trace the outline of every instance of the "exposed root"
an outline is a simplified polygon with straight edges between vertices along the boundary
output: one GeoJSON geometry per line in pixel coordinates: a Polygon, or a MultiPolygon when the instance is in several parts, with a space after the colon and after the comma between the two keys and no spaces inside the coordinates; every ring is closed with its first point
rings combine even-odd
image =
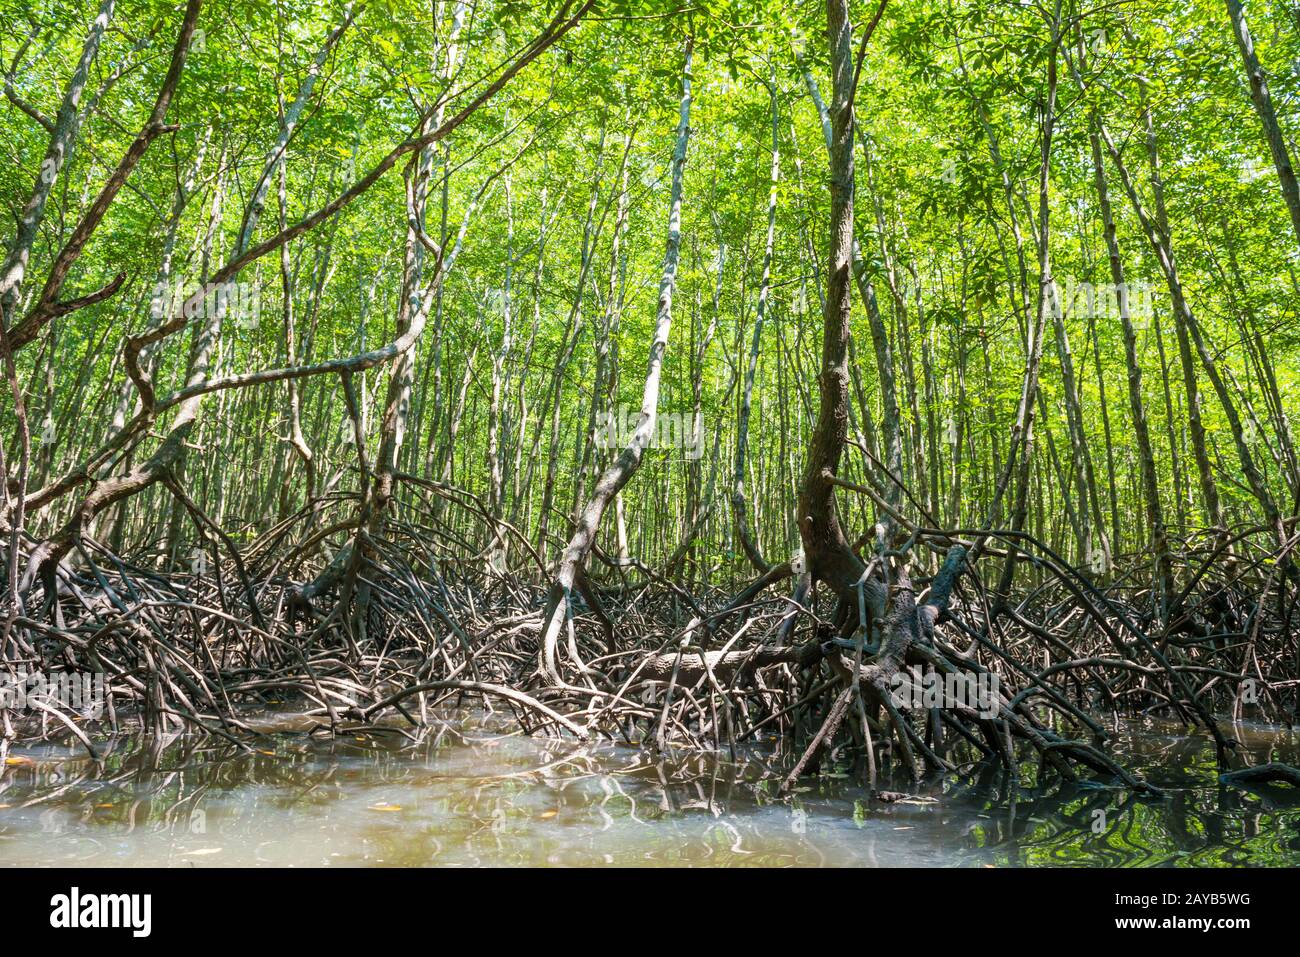
{"type": "MultiPolygon", "coordinates": [[[[298,701],[325,731],[390,720],[422,725],[435,707],[473,696],[489,710],[507,708],[526,732],[667,748],[733,749],[767,741],[789,757],[787,787],[828,760],[851,763],[873,788],[885,774],[917,777],[989,762],[1036,784],[1094,774],[1125,787],[1154,791],[1106,754],[1106,713],[1166,715],[1206,725],[1205,715],[1291,721],[1299,686],[1295,584],[1276,574],[1259,537],[1243,534],[1230,568],[1189,549],[1182,592],[1162,620],[1148,586],[1131,575],[1103,584],[1019,541],[1031,564],[1026,594],[998,599],[989,593],[954,531],[916,534],[898,550],[867,557],[860,608],[840,599],[829,612],[819,610],[815,590],[799,605],[772,588],[684,598],[650,573],[622,567],[608,581],[586,572],[558,642],[559,681],[536,668],[547,593],[536,567],[511,575],[492,574],[478,559],[495,539],[486,528],[481,544],[454,537],[417,496],[393,508],[386,541],[370,541],[354,575],[368,591],[364,622],[357,621],[357,589],[343,589],[357,524],[329,514],[350,504],[347,498],[320,500],[242,548],[227,537],[213,542],[210,561],[189,571],[163,571],[129,562],[87,538],[57,573],[51,596],[32,582],[4,649],[10,676],[37,671],[102,672],[110,690],[101,726],[137,723],[159,736],[189,729],[241,742],[250,709],[298,701]],[[916,702],[899,690],[927,685],[986,691],[969,699],[916,702]],[[948,556],[931,577],[907,577],[941,548],[948,556]]],[[[76,735],[89,750],[92,724],[48,697],[27,712],[6,711],[6,735],[76,735]]],[[[1298,779],[1295,769],[1269,765],[1224,774],[1225,784],[1298,779]]],[[[456,490],[429,488],[448,502],[473,505],[456,490]]],[[[778,585],[786,575],[767,575],[763,584],[778,585]]],[[[23,561],[37,550],[25,541],[23,561]]]]}

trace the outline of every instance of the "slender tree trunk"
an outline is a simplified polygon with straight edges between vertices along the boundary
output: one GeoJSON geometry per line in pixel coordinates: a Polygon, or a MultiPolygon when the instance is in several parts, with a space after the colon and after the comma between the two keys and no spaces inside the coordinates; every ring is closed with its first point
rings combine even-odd
{"type": "Polygon", "coordinates": [[[560,628],[570,613],[570,595],[594,542],[604,510],[635,473],[655,432],[662,365],[668,342],[679,255],[684,171],[690,129],[692,40],[688,39],[684,59],[680,113],[672,161],[668,231],[653,338],[650,344],[640,417],[632,439],[615,461],[600,477],[559,563],[542,618],[543,628],[539,652],[539,669],[553,681],[561,681],[557,651],[560,628]]]}
{"type": "MultiPolygon", "coordinates": [[[[1047,323],[1047,315],[1055,295],[1049,244],[1050,236],[1050,209],[1049,196],[1051,157],[1057,94],[1057,57],[1060,25],[1058,1],[1057,16],[1053,21],[1051,47],[1048,57],[1046,98],[1040,108],[1040,157],[1037,231],[1039,286],[1037,315],[1031,329],[1027,350],[1027,363],[1020,409],[1013,432],[1007,467],[1009,472],[1018,453],[1018,477],[1010,528],[1017,533],[1025,528],[1033,451],[1034,410],[1037,404],[1038,378],[1047,323]]],[[[1008,594],[1014,576],[1017,553],[1015,545],[1009,545],[996,592],[1003,598],[1008,594]]],[[[995,491],[995,503],[1001,494],[995,491]]],[[[1009,206],[1014,204],[1008,194],[1009,206]]]]}
{"type": "Polygon", "coordinates": [[[1175,593],[1167,531],[1159,493],[1158,475],[1142,391],[1142,369],[1138,358],[1136,330],[1131,315],[1126,275],[1118,241],[1095,116],[1091,119],[1090,138],[1095,187],[1102,219],[1111,278],[1117,290],[1118,309],[1124,342],[1130,412],[1137,444],[1141,483],[1147,521],[1151,527],[1152,543],[1155,555],[1155,578],[1158,589],[1157,604],[1163,621],[1165,609],[1175,593]]]}
{"type": "Polygon", "coordinates": [[[1278,122],[1265,72],[1255,51],[1253,40],[1247,24],[1241,0],[1225,0],[1235,39],[1242,56],[1249,86],[1252,103],[1262,125],[1296,238],[1300,243],[1300,188],[1290,157],[1286,139],[1278,122]]]}
{"type": "MultiPolygon", "coordinates": [[[[115,0],[103,0],[86,38],[78,64],[67,86],[50,134],[50,140],[34,186],[20,216],[14,240],[9,246],[0,279],[0,321],[8,328],[11,324],[33,248],[48,200],[78,137],[82,117],[79,107],[91,69],[115,11],[115,0]]],[[[11,339],[10,347],[16,351],[19,344],[11,339]]]]}
{"type": "Polygon", "coordinates": [[[831,213],[819,385],[819,405],[798,500],[797,517],[805,560],[813,582],[824,581],[841,599],[849,600],[864,567],[850,548],[840,523],[835,500],[835,480],[847,438],[849,374],[847,364],[853,274],[854,138],[854,72],[853,47],[847,0],[827,0],[827,32],[831,54],[832,101],[829,113],[831,122],[830,167],[831,213]]]}
{"type": "Polygon", "coordinates": [[[771,166],[765,248],[754,328],[737,424],[737,439],[733,475],[732,503],[737,535],[748,559],[760,574],[766,572],[769,566],[762,556],[749,521],[745,490],[745,482],[749,437],[749,427],[755,377],[759,359],[764,322],[768,308],[775,237],[780,161],[778,133],[778,110],[775,71],[770,81],[771,103],[771,166]]]}

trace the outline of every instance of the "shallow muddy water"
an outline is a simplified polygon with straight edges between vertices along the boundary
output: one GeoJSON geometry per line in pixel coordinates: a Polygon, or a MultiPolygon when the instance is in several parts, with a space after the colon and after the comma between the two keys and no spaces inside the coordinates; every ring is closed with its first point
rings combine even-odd
{"type": "MultiPolygon", "coordinates": [[[[1168,793],[1162,798],[1136,798],[1123,790],[1088,782],[1039,794],[1010,786],[1002,774],[953,777],[898,787],[910,796],[890,804],[869,800],[862,785],[845,774],[812,778],[793,796],[776,797],[781,761],[757,754],[735,762],[720,755],[682,755],[664,761],[630,748],[569,744],[507,735],[476,714],[464,714],[428,731],[417,743],[400,736],[313,738],[282,719],[251,755],[209,739],[177,738],[151,762],[129,736],[104,742],[105,764],[97,773],[83,750],[52,746],[14,750],[0,780],[0,865],[187,866],[753,865],[978,866],[1051,865],[1300,865],[1300,792],[1283,786],[1249,793],[1219,786],[1208,741],[1151,721],[1121,724],[1114,750],[1168,793]]],[[[1256,760],[1298,760],[1300,733],[1239,727],[1235,734],[1256,760]]]]}

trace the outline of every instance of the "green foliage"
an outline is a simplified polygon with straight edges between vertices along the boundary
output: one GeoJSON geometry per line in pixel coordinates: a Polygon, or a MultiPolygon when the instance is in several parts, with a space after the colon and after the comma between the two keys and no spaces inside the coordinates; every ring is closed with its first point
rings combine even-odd
{"type": "MultiPolygon", "coordinates": [[[[617,311],[615,404],[637,407],[663,252],[671,148],[687,37],[694,41],[692,134],[685,184],[682,261],[661,411],[692,414],[697,376],[708,454],[703,465],[658,449],[627,506],[651,550],[674,550],[687,484],[707,481],[716,434],[726,475],[734,442],[737,372],[746,358],[761,275],[774,103],[781,167],[769,320],[762,336],[751,450],[763,535],[775,553],[794,545],[792,491],[814,410],[828,196],[825,146],[794,50],[827,92],[824,11],[816,4],[737,0],[607,0],[437,147],[425,228],[437,243],[452,240],[473,196],[495,176],[415,356],[413,421],[403,457],[412,472],[450,465],[454,482],[479,493],[486,484],[489,361],[504,337],[503,276],[511,272],[512,344],[503,369],[511,450],[555,459],[561,513],[591,480],[573,471],[587,437],[602,319],[617,311]],[[611,270],[624,143],[629,189],[627,225],[611,270]],[[555,445],[548,418],[554,380],[561,384],[555,445]],[[445,446],[448,419],[464,415],[454,450],[445,446]],[[474,364],[460,407],[463,369],[474,364]],[[694,363],[707,329],[714,339],[694,363]]],[[[857,237],[899,359],[909,443],[945,489],[960,477],[965,491],[953,524],[982,519],[1020,396],[1026,338],[1021,283],[1036,302],[1035,204],[1052,33],[1044,5],[906,0],[890,4],[866,55],[857,102],[857,237]],[[940,434],[951,420],[963,421],[963,448],[940,434]],[[1014,233],[1019,232],[1030,273],[1020,276],[1014,233]],[[889,295],[889,260],[903,305],[889,295]]],[[[1279,434],[1289,428],[1298,386],[1295,245],[1224,11],[1218,3],[1146,1],[1092,9],[1065,4],[1050,179],[1052,263],[1060,281],[1109,281],[1088,143],[1090,111],[1106,121],[1149,201],[1141,110],[1154,109],[1172,241],[1189,295],[1212,344],[1267,428],[1250,438],[1273,485],[1288,499],[1279,434]],[[1273,411],[1260,374],[1267,359],[1288,407],[1273,411]],[[1082,48],[1083,93],[1069,70],[1082,48]]],[[[126,334],[145,328],[175,190],[205,149],[201,172],[178,225],[173,275],[202,280],[231,252],[277,128],[280,99],[291,102],[343,7],[318,0],[238,0],[206,7],[168,122],[73,270],[64,298],[88,294],[123,269],[129,277],[116,296],[57,321],[17,359],[33,423],[54,420],[57,437],[38,447],[35,485],[71,470],[106,440],[111,408],[125,381],[120,351],[126,334]]],[[[504,0],[470,6],[461,38],[464,66],[448,78],[443,65],[451,4],[376,0],[330,53],[287,153],[289,223],[326,204],[416,130],[422,113],[443,99],[451,116],[543,28],[556,6],[504,0]]],[[[218,363],[228,373],[320,360],[378,346],[395,337],[406,227],[403,161],[360,199],[289,245],[298,355],[286,355],[279,257],[265,256],[240,277],[260,290],[257,320],[224,328],[218,363]]],[[[91,113],[56,187],[28,275],[40,277],[147,116],[166,66],[181,11],[162,1],[121,6],[88,85],[94,93],[124,64],[91,113]]],[[[285,483],[300,497],[303,480],[288,455],[283,387],[212,397],[198,440],[205,493],[251,524],[285,483]]],[[[1166,336],[1163,366],[1150,323],[1138,335],[1163,497],[1190,525],[1197,521],[1195,481],[1173,472],[1173,452],[1188,462],[1176,344],[1160,274],[1111,169],[1120,244],[1131,281],[1148,284],[1166,336]]],[[[1116,316],[1066,316],[1094,456],[1104,458],[1100,413],[1105,400],[1117,490],[1132,543],[1144,542],[1121,335],[1116,316]]],[[[14,97],[53,117],[97,5],[0,1],[5,68],[15,62],[14,97]]],[[[1287,8],[1262,3],[1248,12],[1286,127],[1300,87],[1300,31],[1287,8]]],[[[38,173],[49,134],[13,102],[4,103],[0,193],[13,223],[38,173]]],[[[352,467],[355,452],[341,443],[342,399],[334,376],[303,383],[303,426],[326,474],[352,467]]],[[[871,336],[855,293],[856,431],[878,430],[882,408],[871,336]]],[[[1204,414],[1231,512],[1250,516],[1221,408],[1207,400],[1204,414]]],[[[1042,385],[1048,440],[1070,461],[1063,391],[1055,358],[1042,385]]],[[[188,332],[165,342],[157,380],[164,393],[184,381],[191,346],[188,332]]],[[[369,435],[377,434],[390,365],[363,375],[369,435]]],[[[731,528],[722,507],[706,532],[701,557],[732,561],[731,528]]],[[[515,517],[537,524],[543,486],[516,474],[515,517]]],[[[1041,521],[1066,536],[1058,492],[1049,489],[1041,521]]],[[[12,403],[0,408],[7,461],[18,452],[12,403]]],[[[256,239],[279,228],[273,188],[256,239]]],[[[858,35],[875,4],[853,4],[858,35]]],[[[63,503],[36,520],[50,525],[67,511],[63,503]]]]}

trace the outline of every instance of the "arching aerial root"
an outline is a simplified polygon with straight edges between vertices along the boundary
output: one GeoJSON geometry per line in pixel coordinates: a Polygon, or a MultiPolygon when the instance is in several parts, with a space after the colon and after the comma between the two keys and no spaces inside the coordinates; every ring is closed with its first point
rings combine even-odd
{"type": "Polygon", "coordinates": [[[800,605],[773,589],[785,575],[768,576],[762,589],[736,587],[734,598],[715,589],[664,584],[637,570],[587,568],[583,590],[570,597],[559,645],[560,681],[536,669],[545,593],[537,566],[507,576],[490,571],[474,543],[461,540],[434,511],[409,504],[394,510],[385,541],[367,541],[365,562],[335,562],[367,588],[366,606],[329,571],[334,557],[356,534],[356,525],[333,515],[351,503],[340,496],[303,509],[239,550],[231,539],[212,539],[201,567],[163,571],[153,559],[126,560],[87,538],[59,569],[49,617],[38,616],[46,595],[34,584],[11,623],[2,665],[8,676],[66,671],[103,673],[110,690],[98,723],[48,696],[26,711],[5,710],[5,739],[44,734],[78,740],[93,753],[95,732],[135,721],[158,734],[195,730],[249,745],[249,710],[298,701],[324,733],[423,723],[435,710],[468,702],[514,714],[522,731],[659,748],[772,749],[787,763],[786,787],[829,763],[848,763],[868,786],[993,763],[1017,780],[1038,785],[1092,774],[1122,787],[1156,792],[1107,754],[1107,714],[1148,714],[1177,718],[1223,740],[1210,715],[1287,720],[1293,715],[1298,676],[1294,585],[1268,574],[1268,554],[1235,562],[1230,574],[1189,549],[1181,578],[1189,585],[1162,618],[1146,588],[1127,577],[1100,584],[1041,551],[1025,561],[1028,592],[1001,600],[986,591],[977,570],[964,566],[942,608],[930,603],[943,568],[910,584],[897,555],[881,608],[861,629],[850,601],[820,609],[816,590],[800,605]]]}

